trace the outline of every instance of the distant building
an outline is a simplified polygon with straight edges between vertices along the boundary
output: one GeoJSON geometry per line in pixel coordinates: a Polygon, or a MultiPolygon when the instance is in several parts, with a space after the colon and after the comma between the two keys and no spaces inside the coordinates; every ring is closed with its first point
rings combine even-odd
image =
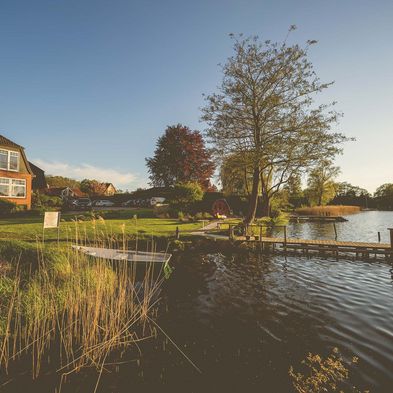
{"type": "Polygon", "coordinates": [[[44,170],[43,170],[31,162],[29,162],[30,167],[32,170],[35,176],[32,181],[32,187],[33,191],[44,189],[48,187],[48,185],[46,181],[45,174],[44,170]]]}
{"type": "Polygon", "coordinates": [[[31,204],[32,182],[35,176],[31,167],[26,157],[23,147],[13,142],[0,134],[0,198],[8,200],[18,205],[23,206],[27,209],[31,209],[31,204]]]}
{"type": "Polygon", "coordinates": [[[113,196],[117,191],[113,184],[111,183],[103,183],[105,187],[104,195],[107,196],[113,196]]]}
{"type": "Polygon", "coordinates": [[[95,196],[112,196],[115,194],[117,190],[116,189],[112,183],[99,183],[95,184],[93,189],[92,192],[95,196]]]}
{"type": "Polygon", "coordinates": [[[71,198],[76,198],[87,197],[88,195],[84,193],[79,189],[78,188],[62,187],[50,187],[46,189],[41,190],[47,195],[50,196],[55,196],[59,197],[64,200],[67,200],[71,198]]]}

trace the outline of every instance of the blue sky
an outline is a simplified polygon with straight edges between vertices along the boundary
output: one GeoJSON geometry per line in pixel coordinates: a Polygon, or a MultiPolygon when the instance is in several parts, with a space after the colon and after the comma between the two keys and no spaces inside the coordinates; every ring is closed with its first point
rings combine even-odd
{"type": "Polygon", "coordinates": [[[123,189],[147,185],[145,158],[152,155],[156,139],[168,125],[180,122],[192,128],[203,130],[199,109],[203,104],[202,93],[213,93],[221,78],[220,71],[217,65],[231,55],[232,46],[228,33],[256,34],[265,39],[283,40],[289,25],[296,24],[298,28],[291,37],[291,41],[300,43],[312,38],[319,41],[309,55],[319,76],[325,81],[335,80],[335,84],[321,99],[325,101],[338,100],[338,109],[345,113],[338,129],[358,140],[346,145],[344,155],[337,160],[342,169],[341,179],[374,191],[379,184],[393,181],[393,2],[386,0],[369,1],[359,0],[258,0],[141,1],[121,0],[0,0],[0,133],[25,146],[29,158],[51,173],[80,177],[92,177],[112,181],[123,189]]]}

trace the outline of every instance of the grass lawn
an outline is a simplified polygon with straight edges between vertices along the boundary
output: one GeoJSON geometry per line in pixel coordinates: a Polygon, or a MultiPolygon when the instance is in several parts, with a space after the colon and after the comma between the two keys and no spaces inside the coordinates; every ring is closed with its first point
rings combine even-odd
{"type": "MultiPolygon", "coordinates": [[[[109,218],[90,221],[83,221],[75,220],[76,214],[62,214],[62,218],[60,226],[60,240],[64,241],[75,238],[76,231],[84,237],[93,238],[97,236],[106,238],[112,235],[122,235],[123,231],[125,235],[135,235],[137,232],[139,237],[144,238],[167,236],[173,236],[178,226],[181,234],[186,234],[202,227],[202,222],[183,222],[176,219],[163,218],[152,218],[146,217],[148,212],[145,210],[126,211],[116,212],[112,218],[110,213],[109,218]],[[133,215],[142,216],[142,218],[135,219],[133,215]]],[[[26,241],[34,241],[42,238],[43,218],[41,215],[36,217],[26,217],[4,218],[0,218],[0,239],[14,239],[26,241]]],[[[57,229],[47,229],[45,232],[45,239],[57,239],[57,229]]]]}

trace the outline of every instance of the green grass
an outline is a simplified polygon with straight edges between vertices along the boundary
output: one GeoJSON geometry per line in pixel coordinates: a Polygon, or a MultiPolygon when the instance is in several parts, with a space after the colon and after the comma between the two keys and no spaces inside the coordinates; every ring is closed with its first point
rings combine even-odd
{"type": "MultiPolygon", "coordinates": [[[[183,222],[176,219],[146,218],[139,218],[135,219],[134,215],[145,217],[150,213],[146,209],[142,210],[113,212],[113,219],[110,213],[105,214],[108,218],[91,221],[75,221],[76,214],[63,214],[60,226],[60,240],[64,242],[75,235],[76,227],[84,237],[91,238],[97,235],[105,236],[118,235],[124,235],[129,236],[138,234],[138,238],[165,237],[174,236],[177,227],[179,227],[180,234],[187,234],[201,227],[202,222],[183,222]]],[[[26,241],[34,241],[42,238],[43,229],[43,217],[20,217],[0,219],[0,239],[14,239],[26,241]]],[[[57,239],[57,229],[47,229],[45,232],[45,239],[57,239]]]]}

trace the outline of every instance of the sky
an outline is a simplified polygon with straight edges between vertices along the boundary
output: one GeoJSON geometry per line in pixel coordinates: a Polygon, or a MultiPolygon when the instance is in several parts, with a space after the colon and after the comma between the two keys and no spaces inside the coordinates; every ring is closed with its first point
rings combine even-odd
{"type": "Polygon", "coordinates": [[[389,0],[177,0],[24,0],[0,0],[0,133],[25,147],[28,158],[51,174],[61,175],[80,179],[89,178],[112,182],[123,190],[147,186],[149,180],[144,158],[152,156],[157,138],[164,132],[166,126],[180,123],[203,132],[205,125],[200,120],[203,95],[215,92],[222,76],[218,65],[233,53],[229,33],[242,33],[276,41],[283,40],[290,25],[295,24],[299,28],[291,35],[290,42],[303,44],[309,38],[319,41],[310,52],[310,58],[319,77],[325,82],[334,81],[334,85],[319,98],[322,102],[338,101],[337,108],[345,114],[336,129],[357,140],[345,144],[344,154],[335,161],[341,168],[340,179],[373,191],[380,185],[393,180],[393,2],[389,0]]]}

